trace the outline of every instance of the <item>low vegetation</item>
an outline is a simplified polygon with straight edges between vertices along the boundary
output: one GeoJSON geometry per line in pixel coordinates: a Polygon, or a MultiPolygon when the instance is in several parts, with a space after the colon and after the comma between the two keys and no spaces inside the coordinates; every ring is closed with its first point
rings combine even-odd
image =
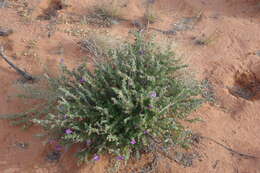
{"type": "MultiPolygon", "coordinates": [[[[50,138],[66,146],[70,146],[74,144],[80,144],[81,148],[78,154],[81,161],[90,160],[99,160],[102,153],[109,153],[118,160],[127,160],[134,156],[138,157],[144,152],[151,151],[154,144],[164,147],[180,145],[185,146],[191,132],[182,125],[181,120],[188,120],[187,116],[193,111],[202,103],[202,99],[200,99],[201,87],[197,82],[183,77],[182,72],[186,66],[181,64],[170,49],[161,49],[154,41],[145,40],[144,36],[137,32],[134,43],[128,43],[117,49],[111,49],[106,57],[101,61],[96,61],[95,68],[92,72],[84,63],[74,70],[70,70],[62,63],[62,72],[60,76],[55,78],[46,75],[44,82],[40,83],[40,87],[35,90],[26,88],[34,99],[41,99],[45,97],[44,104],[38,106],[19,117],[24,118],[24,122],[33,122],[43,126],[46,131],[51,135],[50,138]]],[[[18,118],[18,116],[12,118],[18,118]]]]}
{"type": "Polygon", "coordinates": [[[104,34],[100,33],[91,32],[80,41],[78,43],[82,49],[86,51],[96,57],[108,56],[110,49],[114,49],[120,47],[122,41],[119,39],[115,37],[108,36],[108,34],[104,34]]]}
{"type": "Polygon", "coordinates": [[[86,22],[92,24],[104,27],[109,27],[119,22],[123,18],[122,13],[121,2],[118,0],[113,0],[111,1],[103,1],[99,2],[90,10],[90,14],[85,18],[86,22]]]}

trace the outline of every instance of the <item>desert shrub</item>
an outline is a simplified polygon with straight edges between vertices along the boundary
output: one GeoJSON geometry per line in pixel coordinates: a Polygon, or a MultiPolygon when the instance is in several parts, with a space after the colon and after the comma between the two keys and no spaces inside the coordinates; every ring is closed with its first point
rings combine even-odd
{"type": "Polygon", "coordinates": [[[151,150],[150,145],[155,142],[165,146],[179,145],[185,143],[187,131],[180,120],[186,120],[189,113],[196,109],[201,103],[200,95],[201,89],[197,82],[187,78],[183,78],[182,71],[186,66],[182,65],[173,52],[169,49],[162,49],[152,41],[147,40],[138,32],[134,43],[127,43],[120,48],[111,50],[105,59],[96,64],[94,71],[89,70],[85,64],[83,64],[74,70],[70,70],[64,65],[62,65],[62,74],[57,78],[46,78],[49,82],[48,86],[54,95],[51,102],[52,108],[48,114],[40,118],[34,118],[34,122],[39,124],[45,128],[52,137],[58,140],[64,145],[81,144],[81,149],[78,154],[83,161],[85,158],[99,160],[99,154],[105,153],[109,153],[115,156],[119,160],[127,160],[134,155],[139,156],[142,152],[151,150]]]}

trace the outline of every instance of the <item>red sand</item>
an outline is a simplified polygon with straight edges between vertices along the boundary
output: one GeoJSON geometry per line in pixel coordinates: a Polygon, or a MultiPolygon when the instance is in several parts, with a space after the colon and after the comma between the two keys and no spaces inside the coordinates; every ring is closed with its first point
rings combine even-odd
{"type": "MultiPolygon", "coordinates": [[[[191,116],[195,117],[200,116],[205,121],[189,125],[194,131],[212,138],[239,152],[246,153],[260,158],[260,118],[259,113],[260,103],[258,99],[247,100],[234,96],[228,91],[228,87],[232,87],[236,80],[235,75],[245,73],[253,72],[257,79],[260,80],[260,58],[255,52],[260,49],[260,1],[246,0],[191,0],[158,0],[155,5],[161,20],[151,26],[167,30],[182,17],[188,17],[195,16],[202,9],[203,14],[201,19],[192,30],[180,32],[175,36],[169,37],[176,42],[178,52],[184,56],[185,60],[197,74],[198,79],[208,79],[213,83],[218,105],[216,106],[206,104],[191,116]],[[220,34],[210,45],[199,46],[194,44],[192,37],[208,36],[216,31],[220,34]]],[[[17,55],[17,59],[12,59],[16,64],[33,74],[40,74],[44,65],[54,72],[61,58],[64,58],[67,65],[74,66],[80,62],[84,56],[75,43],[79,39],[62,31],[66,28],[70,28],[74,24],[57,24],[55,33],[48,39],[47,28],[49,21],[38,21],[34,19],[48,6],[48,1],[40,2],[32,1],[27,4],[34,9],[31,23],[25,23],[24,18],[18,15],[18,11],[24,10],[21,4],[25,0],[13,1],[9,4],[20,4],[17,7],[0,9],[1,21],[1,26],[14,29],[14,34],[6,38],[0,38],[0,43],[5,45],[9,48],[5,51],[8,56],[17,55]],[[27,50],[26,45],[29,40],[37,40],[37,47],[32,50],[37,53],[37,57],[22,56],[22,52],[27,50]],[[64,51],[59,55],[53,53],[60,45],[64,51]]],[[[91,163],[78,167],[72,154],[66,153],[58,164],[48,163],[45,158],[49,148],[39,139],[32,136],[42,130],[35,127],[23,132],[19,127],[10,126],[8,121],[0,120],[0,172],[7,173],[70,173],[74,172],[87,173],[103,173],[109,166],[108,158],[104,157],[95,164],[91,163]],[[28,148],[24,149],[17,146],[17,142],[25,142],[29,144],[28,148]]],[[[193,148],[202,155],[201,161],[195,160],[192,167],[185,168],[177,163],[166,158],[161,157],[155,172],[164,173],[260,173],[260,159],[246,159],[237,155],[233,155],[222,147],[210,141],[203,139],[199,145],[193,148]]],[[[4,61],[0,59],[0,114],[14,113],[26,110],[29,106],[24,106],[21,100],[8,96],[16,94],[15,81],[20,78],[4,61]]],[[[95,0],[68,0],[71,6],[58,12],[60,15],[72,13],[77,14],[86,14],[87,9],[95,0]]],[[[107,29],[101,29],[86,25],[78,26],[83,29],[90,30],[98,29],[100,31],[108,30],[110,34],[127,38],[129,29],[134,29],[129,22],[124,22],[107,29]]],[[[124,17],[130,20],[138,19],[143,16],[144,9],[143,4],[138,0],[130,0],[124,11],[124,17]]],[[[131,164],[132,169],[140,167],[147,162],[146,156],[139,162],[131,164]]],[[[129,168],[120,172],[131,172],[129,168]]],[[[161,33],[157,36],[164,38],[161,33]]]]}

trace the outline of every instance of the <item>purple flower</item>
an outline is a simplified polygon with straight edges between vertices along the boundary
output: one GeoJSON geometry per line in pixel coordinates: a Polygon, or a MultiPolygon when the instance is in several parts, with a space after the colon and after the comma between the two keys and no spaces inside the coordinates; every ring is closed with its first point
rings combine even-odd
{"type": "Polygon", "coordinates": [[[80,83],[82,83],[86,82],[82,77],[80,80],[80,83]]]}
{"type": "Polygon", "coordinates": [[[157,97],[157,95],[155,91],[153,91],[150,95],[151,98],[153,98],[157,97]]]}
{"type": "Polygon", "coordinates": [[[132,144],[136,144],[136,143],[135,139],[132,139],[130,143],[132,144]]]}
{"type": "Polygon", "coordinates": [[[149,105],[148,108],[148,109],[152,109],[153,107],[153,105],[149,105]]]}
{"type": "Polygon", "coordinates": [[[64,119],[67,119],[68,115],[66,113],[64,116],[64,119]]]}
{"type": "Polygon", "coordinates": [[[89,145],[91,145],[91,140],[89,138],[87,141],[86,139],[86,144],[89,145]]]}
{"type": "Polygon", "coordinates": [[[73,131],[70,129],[66,129],[65,133],[67,134],[71,134],[73,131]]]}
{"type": "Polygon", "coordinates": [[[148,131],[146,130],[145,129],[144,134],[148,134],[148,131]]]}
{"type": "Polygon", "coordinates": [[[95,155],[93,158],[93,160],[97,161],[101,159],[100,158],[98,155],[95,155]]]}
{"type": "Polygon", "coordinates": [[[57,151],[61,151],[62,150],[62,146],[59,144],[58,143],[55,147],[56,152],[57,151]]]}
{"type": "Polygon", "coordinates": [[[64,58],[61,58],[60,63],[64,63],[64,58]]]}
{"type": "Polygon", "coordinates": [[[117,156],[116,159],[119,160],[124,160],[125,159],[124,156],[117,156]]]}
{"type": "Polygon", "coordinates": [[[144,50],[140,50],[139,52],[142,56],[143,54],[144,56],[145,52],[144,50]]]}

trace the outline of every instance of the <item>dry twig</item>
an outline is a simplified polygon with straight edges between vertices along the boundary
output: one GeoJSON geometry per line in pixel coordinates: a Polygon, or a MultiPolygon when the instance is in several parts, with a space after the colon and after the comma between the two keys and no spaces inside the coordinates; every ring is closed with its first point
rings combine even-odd
{"type": "Polygon", "coordinates": [[[33,77],[28,73],[24,71],[19,68],[9,60],[9,58],[4,54],[4,50],[3,46],[0,46],[0,55],[10,66],[16,70],[16,72],[23,76],[23,78],[24,78],[29,81],[33,81],[36,79],[33,77]]]}
{"type": "Polygon", "coordinates": [[[242,153],[235,150],[232,150],[234,149],[228,147],[223,144],[222,144],[214,139],[213,139],[209,137],[201,136],[203,138],[211,141],[222,147],[227,150],[234,154],[236,154],[242,157],[249,159],[259,159],[258,157],[251,155],[242,153]]]}

